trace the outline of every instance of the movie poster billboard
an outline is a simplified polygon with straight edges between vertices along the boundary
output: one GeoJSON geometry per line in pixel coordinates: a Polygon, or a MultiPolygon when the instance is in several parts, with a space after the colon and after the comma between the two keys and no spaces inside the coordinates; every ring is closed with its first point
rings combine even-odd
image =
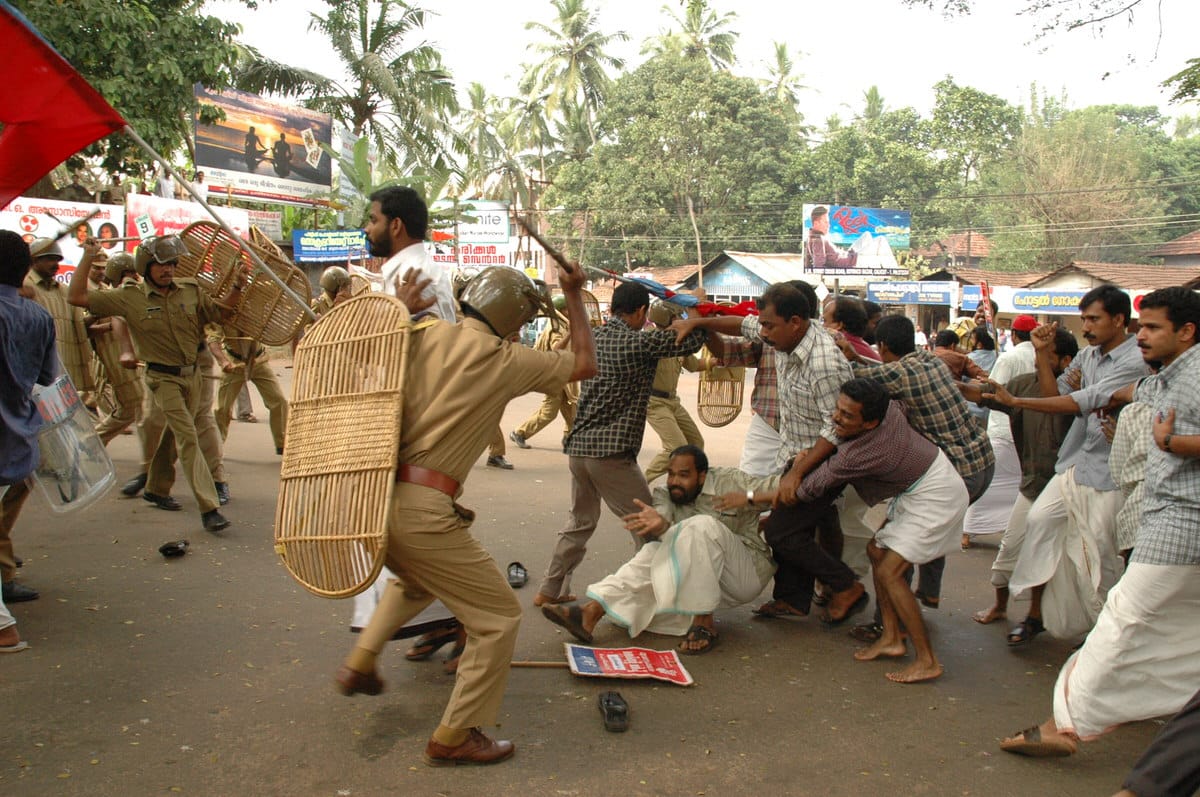
{"type": "MultiPolygon", "coordinates": [[[[149,195],[131,194],[126,197],[124,236],[134,239],[125,244],[128,251],[132,251],[140,239],[155,235],[178,234],[195,221],[213,219],[200,204],[184,200],[166,199],[149,195]]],[[[246,209],[227,207],[214,207],[222,219],[239,237],[248,238],[250,223],[246,209]]]]}
{"type": "Polygon", "coordinates": [[[909,211],[839,205],[803,204],[804,221],[803,242],[805,271],[830,276],[882,276],[907,275],[908,271],[897,263],[894,251],[910,249],[911,215],[909,211]],[[813,231],[813,210],[822,208],[821,230],[813,231]]]}
{"type": "Polygon", "coordinates": [[[99,239],[103,247],[111,252],[119,251],[122,245],[112,240],[121,237],[125,222],[125,209],[118,205],[103,205],[36,198],[18,197],[0,211],[0,229],[18,232],[28,243],[37,238],[55,238],[67,227],[97,212],[96,216],[77,229],[74,234],[62,239],[59,243],[64,256],[57,279],[61,282],[67,281],[82,256],[82,242],[89,236],[99,239]]]}
{"type": "Polygon", "coordinates": [[[195,95],[200,106],[214,106],[224,111],[225,119],[210,125],[201,123],[198,110],[195,119],[195,158],[197,169],[205,172],[210,194],[230,193],[234,196],[269,201],[328,203],[332,182],[332,161],[321,145],[331,146],[332,127],[331,116],[248,93],[232,90],[214,93],[197,84],[195,95]]]}

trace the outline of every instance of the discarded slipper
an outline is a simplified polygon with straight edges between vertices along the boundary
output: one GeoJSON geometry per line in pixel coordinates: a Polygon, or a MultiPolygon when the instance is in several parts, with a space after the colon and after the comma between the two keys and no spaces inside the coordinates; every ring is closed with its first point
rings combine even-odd
{"type": "Polygon", "coordinates": [[[785,601],[777,599],[774,599],[763,604],[753,610],[753,614],[760,617],[769,618],[806,617],[808,613],[798,610],[785,601]]]}
{"type": "Polygon", "coordinates": [[[0,654],[13,653],[18,653],[28,649],[29,645],[27,641],[22,640],[14,644],[4,646],[0,646],[0,654]]]}
{"type": "Polygon", "coordinates": [[[582,609],[577,605],[564,606],[550,605],[543,605],[540,610],[547,619],[565,629],[578,640],[587,644],[591,644],[593,640],[592,634],[583,627],[583,620],[582,609]]]}
{"type": "Polygon", "coordinates": [[[182,557],[189,551],[189,543],[187,539],[183,540],[172,541],[165,543],[158,548],[158,552],[164,557],[169,558],[182,557]]]}
{"type": "Polygon", "coordinates": [[[507,569],[507,580],[510,587],[517,589],[524,586],[528,581],[528,574],[526,569],[519,561],[515,561],[508,564],[507,569]]]}
{"type": "Polygon", "coordinates": [[[603,717],[605,729],[610,732],[623,732],[628,729],[629,711],[628,705],[619,692],[607,691],[600,694],[598,698],[598,705],[603,717]]]}

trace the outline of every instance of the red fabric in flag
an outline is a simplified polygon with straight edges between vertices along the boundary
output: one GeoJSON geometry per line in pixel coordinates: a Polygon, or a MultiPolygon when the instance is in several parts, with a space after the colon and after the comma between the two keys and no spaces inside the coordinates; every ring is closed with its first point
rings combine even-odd
{"type": "Polygon", "coordinates": [[[9,3],[0,1],[0,101],[0,208],[5,206],[62,162],[88,145],[124,127],[127,123],[9,3]]]}

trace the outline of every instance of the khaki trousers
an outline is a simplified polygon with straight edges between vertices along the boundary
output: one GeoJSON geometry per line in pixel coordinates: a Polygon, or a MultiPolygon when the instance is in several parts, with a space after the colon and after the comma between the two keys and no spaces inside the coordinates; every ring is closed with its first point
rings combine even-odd
{"type": "Polygon", "coordinates": [[[567,395],[564,390],[554,395],[546,395],[538,409],[516,430],[516,434],[527,440],[532,437],[552,422],[558,414],[562,414],[565,424],[564,437],[569,433],[573,425],[576,411],[576,405],[567,395]]]}
{"type": "Polygon", "coordinates": [[[12,529],[30,492],[30,485],[27,480],[10,485],[0,498],[0,580],[6,583],[16,579],[16,561],[11,536],[12,529]]]}
{"type": "MultiPolygon", "coordinates": [[[[162,454],[158,459],[155,483],[174,484],[174,464],[178,456],[173,435],[169,433],[164,415],[154,402],[151,393],[147,390],[138,432],[142,448],[142,470],[148,474],[155,466],[156,454],[163,448],[162,454]]],[[[213,411],[216,377],[212,374],[210,354],[201,351],[196,363],[203,371],[204,381],[195,425],[201,452],[209,468],[214,482],[225,482],[222,442],[215,420],[213,411]]]]}
{"type": "MultiPolygon", "coordinates": [[[[602,500],[618,518],[639,511],[635,498],[650,506],[652,499],[648,485],[632,454],[626,453],[601,458],[569,456],[569,467],[572,478],[572,503],[568,524],[559,534],[559,539],[539,590],[540,594],[554,599],[569,594],[571,574],[582,561],[586,552],[586,545],[598,525],[602,500]]],[[[639,549],[645,541],[631,532],[635,544],[639,549]]]]}
{"type": "Polygon", "coordinates": [[[503,457],[506,453],[506,447],[505,436],[499,424],[495,429],[489,445],[488,457],[503,457]]]}
{"type": "Polygon", "coordinates": [[[398,483],[389,510],[387,565],[398,577],[389,584],[359,643],[377,654],[392,634],[438,598],[452,611],[467,632],[467,642],[457,669],[455,686],[441,721],[447,728],[464,729],[495,724],[504,692],[523,610],[495,561],[470,533],[469,525],[448,496],[424,486],[398,483]]]}
{"type": "Polygon", "coordinates": [[[202,394],[206,392],[204,375],[198,370],[190,376],[180,377],[148,371],[146,375],[146,383],[155,405],[162,412],[166,425],[166,430],[150,464],[145,491],[160,496],[168,495],[174,480],[174,458],[176,445],[184,473],[202,513],[216,509],[219,505],[212,473],[201,452],[197,430],[202,412],[202,394]]]}
{"type": "Polygon", "coordinates": [[[270,428],[276,449],[284,447],[288,410],[288,404],[272,366],[265,359],[255,361],[248,367],[240,367],[228,372],[222,372],[220,379],[215,420],[222,440],[226,439],[235,404],[241,391],[248,381],[254,384],[259,392],[270,415],[270,428]]]}
{"type": "Polygon", "coordinates": [[[647,421],[661,439],[662,449],[655,457],[647,468],[645,474],[646,483],[652,482],[667,471],[671,452],[681,446],[688,444],[703,448],[704,440],[697,426],[678,398],[664,399],[652,396],[649,400],[647,411],[647,421]]]}

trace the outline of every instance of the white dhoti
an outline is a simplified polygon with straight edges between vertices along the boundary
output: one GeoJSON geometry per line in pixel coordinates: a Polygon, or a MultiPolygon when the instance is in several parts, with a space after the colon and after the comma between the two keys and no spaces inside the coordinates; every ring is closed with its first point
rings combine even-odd
{"type": "Polygon", "coordinates": [[[892,500],[889,506],[887,523],[876,533],[875,539],[879,547],[894,551],[912,564],[925,564],[957,548],[962,521],[968,506],[968,493],[961,477],[943,452],[939,451],[936,458],[924,475],[907,490],[892,500]]]}
{"type": "Polygon", "coordinates": [[[1095,625],[1082,648],[1072,655],[1062,668],[1054,689],[1054,721],[1061,732],[1073,732],[1086,741],[1119,724],[1177,713],[1195,693],[1200,677],[1200,635],[1196,622],[1200,612],[1200,566],[1145,565],[1134,562],[1111,592],[1095,625]]]}
{"type": "Polygon", "coordinates": [[[739,469],[751,475],[761,477],[773,475],[780,471],[776,466],[776,459],[783,440],[777,431],[773,428],[756,413],[752,413],[744,442],[739,469]]]}
{"type": "Polygon", "coordinates": [[[866,549],[867,544],[887,519],[888,501],[882,501],[873,506],[868,506],[854,488],[848,485],[843,492],[839,506],[839,520],[843,533],[844,541],[842,561],[861,578],[866,578],[870,572],[870,561],[866,549]]]}
{"type": "Polygon", "coordinates": [[[964,519],[963,532],[969,535],[991,534],[1005,530],[1015,502],[1019,494],[1019,487],[1022,477],[1019,458],[1013,441],[1003,438],[992,438],[991,441],[996,460],[993,478],[988,488],[978,500],[969,507],[964,519]]]}
{"type": "Polygon", "coordinates": [[[1095,623],[1107,592],[1120,576],[1120,561],[1114,541],[1115,520],[1124,498],[1119,490],[1103,491],[1076,484],[1073,467],[1064,473],[1056,475],[1037,498],[1029,512],[1025,538],[1008,586],[1014,597],[1020,597],[1027,589],[1045,584],[1042,600],[1042,622],[1054,637],[1067,638],[1086,633],[1095,623]]]}
{"type": "Polygon", "coordinates": [[[715,518],[697,515],[674,525],[657,541],[648,543],[613,574],[587,587],[587,597],[600,603],[611,621],[627,628],[632,638],[646,630],[667,635],[684,635],[692,623],[692,617],[711,613],[716,609],[742,605],[751,601],[763,591],[773,575],[776,566],[769,557],[752,550],[715,518]]]}
{"type": "Polygon", "coordinates": [[[991,582],[994,587],[1007,588],[1025,540],[1029,512],[1034,501],[1018,491],[1016,501],[1012,508],[997,554],[992,566],[991,582]]]}
{"type": "Polygon", "coordinates": [[[385,565],[374,583],[369,587],[353,597],[353,611],[351,621],[351,629],[361,629],[367,626],[390,581],[394,581],[396,577],[385,565]]]}

